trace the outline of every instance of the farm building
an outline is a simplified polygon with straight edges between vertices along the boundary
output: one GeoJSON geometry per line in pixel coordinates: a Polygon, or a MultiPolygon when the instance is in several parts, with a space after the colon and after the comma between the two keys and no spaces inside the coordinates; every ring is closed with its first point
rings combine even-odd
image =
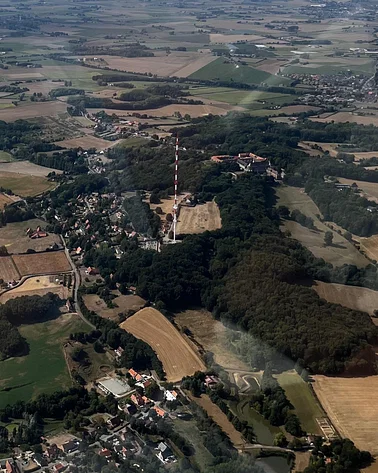
{"type": "Polygon", "coordinates": [[[217,163],[227,163],[236,162],[239,166],[241,170],[246,172],[265,173],[270,165],[269,160],[266,158],[260,157],[253,153],[240,153],[236,156],[224,155],[217,155],[211,157],[211,161],[217,163]]]}
{"type": "Polygon", "coordinates": [[[100,390],[107,394],[111,393],[114,397],[119,398],[124,397],[131,389],[129,385],[124,381],[117,378],[106,377],[101,379],[96,382],[100,390]]]}

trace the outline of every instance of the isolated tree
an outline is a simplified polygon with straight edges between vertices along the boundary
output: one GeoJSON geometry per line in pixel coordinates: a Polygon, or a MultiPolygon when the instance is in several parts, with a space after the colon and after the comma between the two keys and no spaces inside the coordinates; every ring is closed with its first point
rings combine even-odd
{"type": "Polygon", "coordinates": [[[333,233],[330,231],[326,231],[324,237],[324,242],[325,246],[329,246],[332,245],[333,239],[333,233]]]}
{"type": "Polygon", "coordinates": [[[346,240],[351,241],[352,241],[352,234],[350,232],[346,231],[343,235],[346,240]]]}
{"type": "Polygon", "coordinates": [[[285,436],[282,432],[275,434],[274,443],[274,445],[280,447],[284,448],[287,446],[288,442],[285,436]]]}

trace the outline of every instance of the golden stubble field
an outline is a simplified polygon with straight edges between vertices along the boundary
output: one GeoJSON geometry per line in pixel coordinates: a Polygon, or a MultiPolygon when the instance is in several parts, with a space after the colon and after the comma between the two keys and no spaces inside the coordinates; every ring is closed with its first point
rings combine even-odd
{"type": "Polygon", "coordinates": [[[333,424],[342,436],[349,438],[354,442],[359,449],[368,450],[374,455],[378,455],[378,405],[377,401],[378,383],[378,376],[373,376],[361,378],[338,378],[315,375],[314,380],[313,387],[318,398],[333,424]]]}
{"type": "Polygon", "coordinates": [[[55,280],[55,276],[39,276],[37,277],[31,277],[27,279],[19,286],[11,290],[6,292],[0,296],[0,302],[4,303],[8,300],[23,296],[29,296],[36,295],[43,296],[49,293],[53,293],[58,295],[62,299],[66,299],[70,296],[72,291],[55,280]]]}
{"type": "Polygon", "coordinates": [[[194,207],[189,207],[181,206],[177,226],[177,234],[189,234],[202,233],[208,230],[210,231],[220,229],[221,227],[221,220],[219,208],[215,202],[211,201],[194,207]]]}
{"type": "Polygon", "coordinates": [[[378,310],[378,291],[376,291],[362,287],[331,283],[326,283],[319,281],[315,281],[313,288],[318,294],[322,298],[329,302],[339,304],[354,310],[358,310],[366,312],[371,315],[373,314],[374,310],[378,310]]]}
{"type": "Polygon", "coordinates": [[[138,338],[150,345],[157,355],[162,363],[168,382],[176,382],[180,380],[185,376],[193,375],[197,371],[205,371],[205,365],[196,351],[185,339],[173,325],[158,311],[150,306],[139,311],[120,325],[121,328],[131,333],[138,338]]]}

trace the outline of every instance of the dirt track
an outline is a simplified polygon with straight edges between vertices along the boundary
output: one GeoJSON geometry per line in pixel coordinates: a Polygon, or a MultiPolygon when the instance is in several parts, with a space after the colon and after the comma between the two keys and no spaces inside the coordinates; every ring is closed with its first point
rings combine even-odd
{"type": "Polygon", "coordinates": [[[200,357],[170,322],[158,311],[150,306],[139,311],[120,325],[120,327],[149,344],[156,353],[162,363],[168,382],[176,382],[180,380],[185,376],[191,375],[198,371],[204,371],[206,368],[200,357]]]}

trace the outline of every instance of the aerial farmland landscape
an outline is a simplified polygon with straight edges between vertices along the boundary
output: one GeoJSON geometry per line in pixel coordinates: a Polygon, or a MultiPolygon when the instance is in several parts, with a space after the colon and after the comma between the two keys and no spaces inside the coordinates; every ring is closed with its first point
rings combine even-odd
{"type": "Polygon", "coordinates": [[[0,473],[166,473],[375,473],[378,459],[378,262],[378,5],[374,2],[287,0],[204,2],[111,0],[0,0],[0,473]]]}

